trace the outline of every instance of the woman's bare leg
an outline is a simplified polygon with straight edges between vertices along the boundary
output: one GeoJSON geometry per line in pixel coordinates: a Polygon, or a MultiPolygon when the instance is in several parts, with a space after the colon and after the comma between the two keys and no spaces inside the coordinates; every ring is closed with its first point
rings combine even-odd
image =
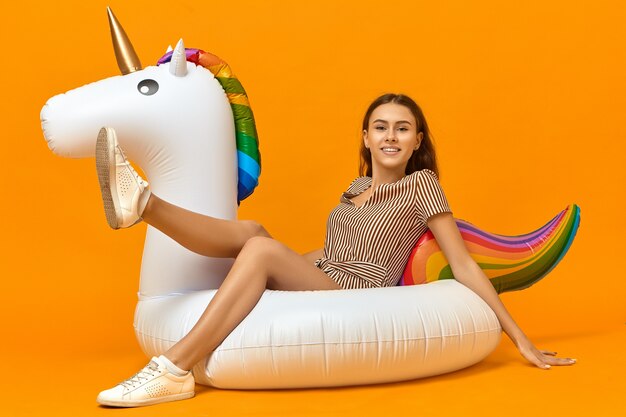
{"type": "Polygon", "coordinates": [[[235,258],[249,238],[256,236],[271,237],[264,227],[254,221],[245,220],[241,221],[220,219],[190,211],[167,202],[152,193],[142,214],[144,221],[167,235],[188,249],[202,255],[212,257],[235,258]]]}
{"type": "Polygon", "coordinates": [[[224,281],[198,321],[190,331],[163,355],[183,370],[189,370],[199,361],[212,352],[249,313],[258,302],[266,288],[280,290],[321,290],[342,289],[339,285],[322,271],[310,263],[303,257],[280,242],[270,238],[257,236],[247,240],[224,281]]]}

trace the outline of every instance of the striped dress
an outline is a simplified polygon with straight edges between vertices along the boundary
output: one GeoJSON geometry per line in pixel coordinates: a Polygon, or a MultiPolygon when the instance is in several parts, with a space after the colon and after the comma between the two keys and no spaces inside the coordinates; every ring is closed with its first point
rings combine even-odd
{"type": "Polygon", "coordinates": [[[393,183],[380,184],[360,207],[349,199],[357,196],[371,186],[372,178],[365,176],[356,178],[340,198],[340,204],[331,211],[328,218],[323,257],[315,261],[315,265],[333,279],[344,289],[396,286],[401,277],[411,252],[417,241],[427,229],[427,219],[438,213],[451,211],[436,174],[432,170],[424,169],[406,176],[393,183]]]}

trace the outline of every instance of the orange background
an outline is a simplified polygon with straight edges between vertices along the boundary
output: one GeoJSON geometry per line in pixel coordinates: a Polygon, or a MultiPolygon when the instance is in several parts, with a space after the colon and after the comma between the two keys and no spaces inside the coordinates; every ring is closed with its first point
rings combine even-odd
{"type": "MultiPolygon", "coordinates": [[[[622,1],[500,3],[496,1],[461,2],[413,1],[218,2],[182,1],[87,2],[62,0],[54,2],[1,4],[3,50],[1,107],[3,152],[1,190],[3,290],[0,301],[5,339],[3,356],[24,379],[2,382],[3,389],[19,398],[6,407],[14,414],[33,412],[63,398],[72,398],[71,410],[106,412],[95,405],[96,393],[135,373],[144,363],[132,326],[146,224],[115,232],[107,227],[98,188],[94,159],[64,160],[49,151],[39,125],[39,111],[49,97],[118,73],[111,44],[105,8],[109,3],[130,37],[145,67],[152,64],[182,36],[187,47],[206,49],[227,61],[247,90],[256,119],[263,161],[259,188],[241,204],[239,219],[258,219],[275,237],[301,253],[323,247],[326,218],[358,171],[359,124],[369,102],[384,92],[403,92],[413,97],[423,108],[436,143],[443,186],[455,216],[494,233],[516,235],[537,229],[572,202],[581,206],[581,225],[566,258],[544,280],[527,290],[501,295],[518,324],[538,347],[579,359],[577,366],[541,372],[524,361],[505,334],[500,347],[485,361],[465,371],[419,381],[349,389],[250,393],[199,388],[198,399],[158,406],[191,414],[197,409],[244,414],[313,413],[366,414],[380,409],[389,396],[404,399],[385,406],[396,412],[460,411],[463,404],[476,405],[477,414],[502,404],[509,414],[558,410],[579,413],[624,407],[613,395],[623,391],[626,280],[622,268],[625,200],[626,6],[622,1]],[[40,398],[22,397],[24,386],[31,387],[36,368],[45,374],[35,379],[48,381],[53,370],[62,381],[40,398]],[[436,399],[452,394],[457,394],[458,405],[436,399]]],[[[149,407],[139,413],[157,412],[149,407]]]]}

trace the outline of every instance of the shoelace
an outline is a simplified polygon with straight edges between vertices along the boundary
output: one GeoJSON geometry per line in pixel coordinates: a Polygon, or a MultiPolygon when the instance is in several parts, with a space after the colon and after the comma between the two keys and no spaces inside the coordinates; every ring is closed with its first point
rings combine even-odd
{"type": "Polygon", "coordinates": [[[154,376],[154,372],[158,372],[158,366],[152,361],[137,373],[131,377],[124,381],[119,383],[118,385],[121,385],[127,388],[134,387],[134,383],[141,383],[141,379],[149,380],[148,376],[154,376]],[[145,376],[141,374],[147,375],[145,376]]]}
{"type": "Polygon", "coordinates": [[[135,170],[127,159],[125,154],[119,145],[117,147],[123,158],[124,162],[127,167],[131,172],[140,185],[141,184],[144,188],[148,186],[148,182],[143,179],[135,170]]]}

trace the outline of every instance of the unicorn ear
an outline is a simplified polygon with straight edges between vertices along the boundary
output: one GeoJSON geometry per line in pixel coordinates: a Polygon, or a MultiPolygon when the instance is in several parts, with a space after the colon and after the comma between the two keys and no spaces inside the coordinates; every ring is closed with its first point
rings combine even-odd
{"type": "Polygon", "coordinates": [[[182,38],[180,39],[177,44],[175,49],[172,55],[170,63],[169,68],[170,73],[181,78],[187,74],[187,63],[185,49],[182,38]]]}
{"type": "Polygon", "coordinates": [[[173,50],[172,46],[170,45],[168,45],[166,52],[167,53],[168,53],[173,50]]]}

